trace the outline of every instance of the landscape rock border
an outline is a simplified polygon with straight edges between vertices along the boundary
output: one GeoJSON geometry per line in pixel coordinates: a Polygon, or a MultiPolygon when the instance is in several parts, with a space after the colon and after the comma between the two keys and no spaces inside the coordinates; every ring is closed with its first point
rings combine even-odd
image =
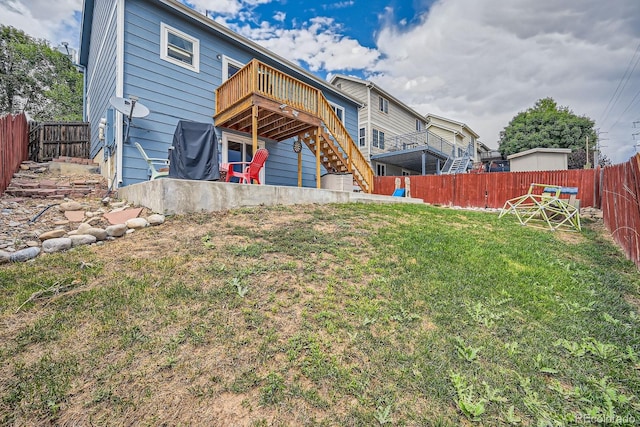
{"type": "Polygon", "coordinates": [[[101,245],[147,227],[160,225],[165,222],[165,216],[151,213],[147,208],[130,206],[126,200],[111,199],[106,179],[91,168],[76,168],[71,172],[64,172],[59,168],[52,168],[56,162],[71,162],[80,165],[91,165],[91,160],[62,157],[49,163],[23,162],[13,177],[6,192],[0,196],[0,264],[32,260],[40,255],[59,252],[86,245],[101,245]]]}
{"type": "MultiPolygon", "coordinates": [[[[41,247],[33,246],[15,251],[0,250],[0,264],[11,262],[23,262],[34,258],[43,253],[47,254],[65,251],[78,246],[96,244],[100,244],[105,241],[114,240],[134,231],[148,227],[162,225],[165,221],[165,215],[152,214],[148,217],[139,217],[127,220],[124,224],[110,225],[103,229],[92,225],[88,222],[83,222],[74,230],[67,231],[63,228],[58,228],[42,233],[38,237],[41,241],[41,247]]],[[[71,206],[75,209],[83,207],[79,204],[71,206]]],[[[96,217],[90,215],[89,220],[96,217]]],[[[59,208],[64,212],[68,209],[59,208]]]]}

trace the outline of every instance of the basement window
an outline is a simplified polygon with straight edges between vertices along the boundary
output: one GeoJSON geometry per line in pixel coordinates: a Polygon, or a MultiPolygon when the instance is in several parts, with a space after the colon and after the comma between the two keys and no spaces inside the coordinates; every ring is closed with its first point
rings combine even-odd
{"type": "Polygon", "coordinates": [[[199,73],[199,40],[161,22],[161,49],[160,53],[161,59],[190,70],[199,73]]]}

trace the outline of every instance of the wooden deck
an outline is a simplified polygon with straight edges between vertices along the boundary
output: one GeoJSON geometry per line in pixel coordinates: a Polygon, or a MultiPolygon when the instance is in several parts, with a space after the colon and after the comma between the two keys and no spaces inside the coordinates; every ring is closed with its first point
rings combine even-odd
{"type": "Polygon", "coordinates": [[[258,138],[267,138],[278,141],[282,141],[295,137],[306,144],[316,155],[317,161],[318,180],[317,187],[320,188],[320,163],[327,169],[352,173],[357,184],[366,192],[373,193],[373,171],[333,110],[321,91],[254,59],[220,86],[216,92],[216,111],[214,118],[217,127],[248,133],[252,135],[255,149],[258,138]]]}

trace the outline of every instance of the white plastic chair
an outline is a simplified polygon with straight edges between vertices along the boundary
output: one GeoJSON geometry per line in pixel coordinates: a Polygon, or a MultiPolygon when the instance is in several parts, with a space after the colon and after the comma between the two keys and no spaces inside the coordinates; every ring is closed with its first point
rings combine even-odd
{"type": "Polygon", "coordinates": [[[168,176],[169,172],[168,171],[169,163],[169,159],[152,158],[148,157],[146,153],[139,143],[135,141],[134,145],[136,146],[144,160],[147,162],[150,172],[151,176],[150,180],[154,180],[154,179],[168,176]],[[165,168],[168,170],[160,170],[165,168]],[[156,170],[156,165],[158,167],[156,170]]]}

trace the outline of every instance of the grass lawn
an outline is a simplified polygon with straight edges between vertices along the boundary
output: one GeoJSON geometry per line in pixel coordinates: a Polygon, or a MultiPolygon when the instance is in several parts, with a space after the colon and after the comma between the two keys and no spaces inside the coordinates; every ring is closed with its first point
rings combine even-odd
{"type": "Polygon", "coordinates": [[[344,205],[259,208],[169,218],[164,225],[139,231],[115,242],[39,257],[33,262],[0,266],[0,425],[138,425],[355,426],[396,425],[417,426],[502,425],[546,426],[583,424],[637,425],[640,419],[640,274],[607,237],[600,224],[586,223],[583,233],[553,232],[518,225],[514,217],[413,205],[348,204],[344,205]]]}

